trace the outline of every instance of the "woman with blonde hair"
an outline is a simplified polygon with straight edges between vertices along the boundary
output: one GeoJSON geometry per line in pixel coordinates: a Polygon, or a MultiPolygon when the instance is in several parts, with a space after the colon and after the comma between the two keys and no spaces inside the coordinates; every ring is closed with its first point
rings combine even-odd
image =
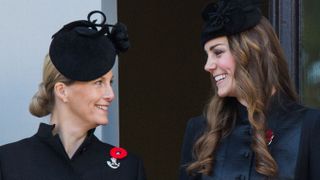
{"type": "Polygon", "coordinates": [[[297,102],[297,95],[289,76],[287,64],[279,41],[271,25],[265,17],[263,17],[258,7],[260,1],[254,0],[221,0],[216,3],[209,4],[204,10],[202,15],[205,22],[201,36],[201,43],[207,55],[207,61],[204,68],[213,79],[214,94],[207,105],[203,116],[193,118],[188,122],[183,143],[180,176],[180,180],[195,179],[219,179],[223,180],[230,179],[294,179],[298,155],[302,122],[306,120],[320,120],[320,111],[312,110],[304,107],[297,102]]]}
{"type": "Polygon", "coordinates": [[[102,142],[93,134],[96,127],[108,123],[108,109],[115,96],[111,85],[113,76],[112,70],[117,54],[125,51],[129,48],[129,44],[126,26],[121,23],[110,25],[105,23],[106,17],[101,11],[93,11],[88,15],[88,19],[71,22],[58,31],[53,37],[48,54],[45,59],[43,70],[43,78],[38,91],[34,96],[30,105],[30,111],[34,116],[42,117],[50,114],[50,124],[41,123],[37,132],[34,136],[9,144],[0,147],[0,180],[15,180],[19,179],[34,180],[97,180],[102,179],[137,180],[146,180],[141,159],[121,148],[102,142]],[[96,20],[91,20],[91,16],[99,13],[102,17],[102,21],[99,25],[96,20]]]}

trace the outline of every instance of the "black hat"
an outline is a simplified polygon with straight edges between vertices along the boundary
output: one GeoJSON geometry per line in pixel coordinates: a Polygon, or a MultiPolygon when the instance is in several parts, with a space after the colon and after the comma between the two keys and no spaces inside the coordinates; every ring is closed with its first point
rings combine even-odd
{"type": "Polygon", "coordinates": [[[206,6],[202,13],[202,17],[205,22],[202,30],[201,37],[201,45],[203,46],[208,41],[214,38],[221,36],[226,36],[231,35],[242,32],[253,27],[258,24],[262,16],[261,12],[259,8],[260,0],[220,0],[216,3],[211,3],[206,6]]]}
{"type": "Polygon", "coordinates": [[[119,52],[125,52],[130,46],[128,38],[127,29],[125,25],[121,23],[118,23],[114,25],[105,24],[106,18],[104,14],[100,11],[93,11],[88,14],[87,20],[81,20],[72,22],[66,25],[51,37],[53,38],[50,46],[49,55],[54,65],[59,72],[66,77],[72,80],[83,81],[88,81],[96,79],[111,70],[115,62],[116,56],[119,52]],[[102,21],[98,25],[97,20],[91,20],[91,16],[96,13],[102,15],[102,21]],[[109,28],[112,28],[111,33],[109,28]]]}

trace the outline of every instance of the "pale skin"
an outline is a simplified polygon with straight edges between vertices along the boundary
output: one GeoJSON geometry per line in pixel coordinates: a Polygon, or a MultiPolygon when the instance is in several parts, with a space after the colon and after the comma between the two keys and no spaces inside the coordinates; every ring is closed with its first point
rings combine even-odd
{"type": "MultiPolygon", "coordinates": [[[[234,77],[234,74],[236,67],[235,57],[232,54],[230,50],[228,40],[226,36],[215,38],[208,41],[206,43],[204,46],[204,49],[208,57],[206,63],[204,67],[205,71],[209,72],[212,75],[215,82],[218,90],[217,92],[218,96],[223,97],[235,97],[243,105],[247,107],[247,102],[243,98],[239,96],[236,90],[236,81],[234,77]]],[[[276,92],[275,88],[272,89],[272,95],[276,92]]]]}
{"type": "Polygon", "coordinates": [[[215,82],[218,90],[217,92],[218,96],[223,97],[236,97],[240,103],[246,106],[248,104],[240,97],[239,97],[236,91],[236,82],[234,76],[236,65],[235,59],[230,50],[227,38],[226,36],[222,36],[208,41],[204,46],[204,49],[208,57],[205,65],[204,69],[212,75],[215,82]]]}
{"type": "Polygon", "coordinates": [[[71,85],[67,85],[61,82],[56,83],[54,87],[55,99],[55,103],[51,117],[51,124],[56,124],[52,134],[58,134],[64,147],[66,152],[71,160],[76,151],[83,142],[87,134],[87,131],[100,125],[107,124],[108,122],[108,109],[114,97],[114,93],[111,84],[112,78],[113,76],[111,71],[110,71],[98,79],[86,82],[81,82],[77,81],[71,85]]]}

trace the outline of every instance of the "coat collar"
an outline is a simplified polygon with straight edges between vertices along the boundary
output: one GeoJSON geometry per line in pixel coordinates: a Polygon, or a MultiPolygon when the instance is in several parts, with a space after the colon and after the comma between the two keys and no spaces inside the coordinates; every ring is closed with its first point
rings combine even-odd
{"type": "MultiPolygon", "coordinates": [[[[41,141],[48,145],[55,151],[62,156],[67,159],[69,159],[69,158],[66,152],[58,134],[54,135],[53,136],[52,132],[55,126],[55,124],[51,125],[43,123],[40,123],[36,136],[40,138],[41,141]]],[[[84,141],[80,146],[76,152],[73,157],[79,152],[81,152],[87,148],[96,138],[94,134],[95,128],[88,130],[87,136],[84,141]]]]}
{"type": "MultiPolygon", "coordinates": [[[[271,97],[266,113],[267,122],[268,126],[280,123],[278,121],[281,116],[290,112],[298,110],[302,108],[298,103],[290,99],[285,95],[281,93],[276,93],[271,97]]],[[[248,112],[246,107],[237,101],[236,103],[236,107],[238,112],[238,117],[241,121],[243,123],[248,123],[248,112]]]]}
{"type": "MultiPolygon", "coordinates": [[[[57,135],[53,135],[52,132],[55,127],[55,124],[51,125],[43,123],[40,123],[37,134],[36,135],[42,138],[46,139],[51,138],[55,136],[57,135]]],[[[95,130],[95,128],[91,129],[87,132],[87,138],[85,139],[91,139],[95,130]]]]}

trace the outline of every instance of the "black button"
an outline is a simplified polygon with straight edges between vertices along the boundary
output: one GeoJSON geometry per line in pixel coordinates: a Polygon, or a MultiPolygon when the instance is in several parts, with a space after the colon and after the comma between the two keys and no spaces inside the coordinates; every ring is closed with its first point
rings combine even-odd
{"type": "Polygon", "coordinates": [[[80,151],[80,154],[83,154],[87,149],[86,148],[82,148],[80,151]]]}
{"type": "Polygon", "coordinates": [[[244,175],[240,175],[235,179],[240,180],[246,180],[246,177],[244,175]]]}
{"type": "Polygon", "coordinates": [[[245,153],[244,151],[243,156],[248,159],[249,158],[251,153],[248,151],[246,152],[245,153]]]}
{"type": "Polygon", "coordinates": [[[82,150],[83,154],[87,149],[88,148],[83,148],[82,150]]]}

